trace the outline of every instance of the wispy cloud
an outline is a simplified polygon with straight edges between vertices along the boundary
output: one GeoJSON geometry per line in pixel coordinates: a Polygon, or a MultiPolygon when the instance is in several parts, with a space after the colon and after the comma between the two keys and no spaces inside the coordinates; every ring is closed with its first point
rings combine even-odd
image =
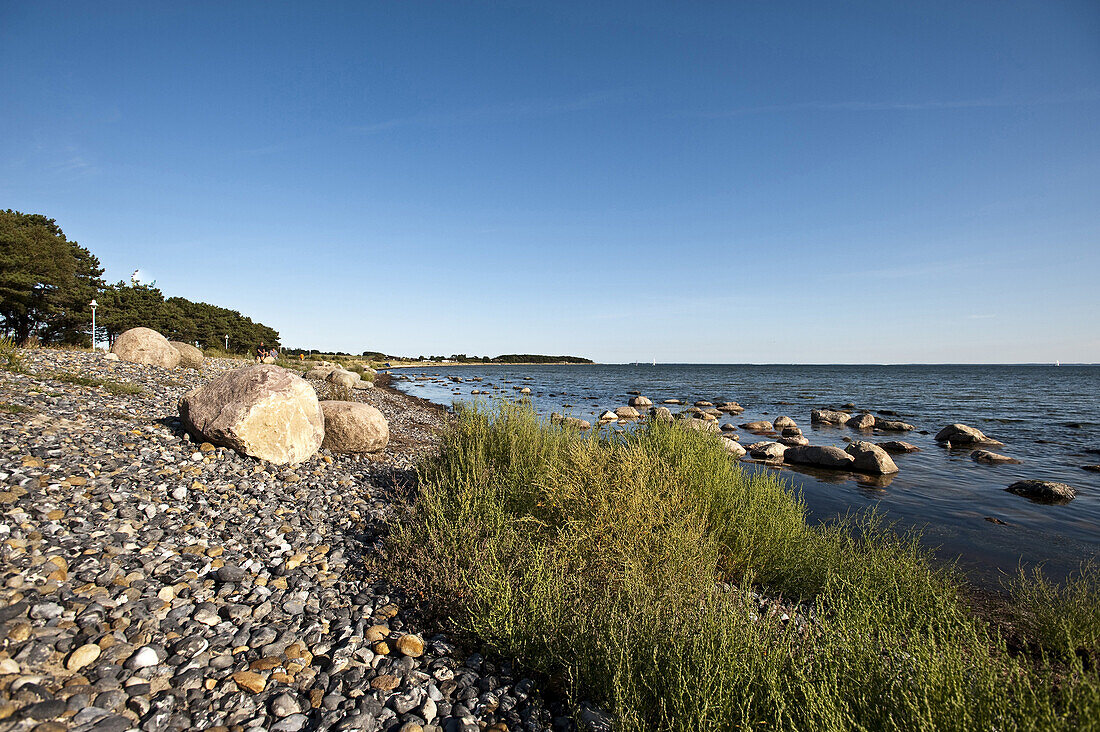
{"type": "Polygon", "coordinates": [[[561,98],[538,98],[513,101],[480,107],[441,112],[427,112],[365,124],[351,126],[348,130],[361,134],[377,134],[400,128],[487,124],[558,115],[615,105],[623,102],[629,92],[625,90],[595,92],[573,97],[561,98]]]}
{"type": "Polygon", "coordinates": [[[805,111],[816,112],[932,111],[939,110],[1033,107],[1100,101],[1100,90],[1094,89],[1063,95],[1031,99],[985,98],[961,100],[885,101],[843,101],[837,102],[815,101],[768,105],[748,106],[709,112],[692,112],[685,115],[698,118],[717,119],[744,116],[805,111]]]}

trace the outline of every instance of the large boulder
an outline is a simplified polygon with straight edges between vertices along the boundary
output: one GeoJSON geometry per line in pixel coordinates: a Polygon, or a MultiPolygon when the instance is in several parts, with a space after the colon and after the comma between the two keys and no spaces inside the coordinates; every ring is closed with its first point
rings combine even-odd
{"type": "Polygon", "coordinates": [[[887,452],[879,446],[867,441],[853,441],[847,447],[845,451],[854,458],[853,469],[862,472],[881,475],[890,474],[898,472],[898,468],[887,452]]]}
{"type": "Polygon", "coordinates": [[[674,418],[670,409],[662,406],[662,407],[651,408],[650,413],[651,417],[656,421],[661,422],[671,423],[674,418]]]}
{"type": "Polygon", "coordinates": [[[811,422],[818,423],[840,425],[846,424],[850,417],[849,413],[825,409],[813,409],[811,412],[811,422]]]}
{"type": "Polygon", "coordinates": [[[204,360],[204,356],[201,350],[191,344],[175,341],[169,341],[170,345],[176,349],[180,355],[179,366],[186,368],[200,369],[204,360]]]}
{"type": "Polygon", "coordinates": [[[308,379],[327,380],[328,376],[337,369],[332,366],[316,365],[305,372],[304,377],[308,379]]]}
{"type": "Polygon", "coordinates": [[[840,448],[829,446],[809,446],[788,447],[784,454],[784,462],[834,469],[854,469],[855,458],[840,448]]]}
{"type": "Polygon", "coordinates": [[[322,447],[336,453],[371,453],[384,449],[388,443],[390,433],[387,420],[377,408],[363,403],[342,401],[321,401],[320,405],[324,416],[324,436],[322,447]]]}
{"type": "Polygon", "coordinates": [[[111,352],[115,353],[121,361],[160,366],[166,368],[174,368],[180,364],[180,354],[163,335],[149,328],[137,327],[125,331],[118,336],[111,348],[111,352]]]}
{"type": "Polygon", "coordinates": [[[652,406],[653,402],[649,399],[643,396],[635,396],[629,400],[628,404],[633,407],[647,407],[652,406]]]}
{"type": "Polygon", "coordinates": [[[321,446],[324,436],[324,417],[314,389],[303,379],[279,367],[270,365],[255,365],[227,372],[180,397],[178,408],[185,427],[194,435],[214,444],[227,446],[245,454],[277,464],[297,464],[311,457],[321,446]]]}
{"type": "Polygon", "coordinates": [[[1067,503],[1076,496],[1076,490],[1067,484],[1038,480],[1023,480],[1010,485],[1006,490],[1015,494],[1023,496],[1035,501],[1045,503],[1067,503]]]}
{"type": "Polygon", "coordinates": [[[1004,444],[985,436],[980,430],[956,422],[944,428],[935,435],[935,440],[939,442],[946,442],[952,445],[977,445],[981,444],[999,446],[1004,444]]]}

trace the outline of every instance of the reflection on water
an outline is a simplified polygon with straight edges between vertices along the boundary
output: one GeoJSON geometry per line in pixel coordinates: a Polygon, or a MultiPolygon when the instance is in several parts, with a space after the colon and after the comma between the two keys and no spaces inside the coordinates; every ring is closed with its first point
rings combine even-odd
{"type": "MultiPolygon", "coordinates": [[[[901,472],[885,478],[802,466],[770,467],[746,461],[746,470],[775,470],[804,496],[813,521],[826,521],[849,512],[875,508],[901,528],[920,528],[924,541],[946,559],[955,559],[977,579],[992,582],[1021,564],[1043,562],[1055,576],[1075,568],[1081,559],[1100,556],[1100,474],[1084,471],[1083,465],[1100,463],[1100,366],[810,366],[610,365],[606,366],[441,366],[395,371],[418,380],[396,383],[404,391],[445,404],[462,399],[520,398],[519,389],[531,388],[531,402],[543,416],[555,411],[593,421],[603,411],[627,404],[631,390],[640,392],[658,405],[671,398],[691,406],[696,400],[740,402],[746,412],[720,418],[721,423],[740,424],[788,415],[798,423],[811,444],[844,446],[847,440],[903,440],[920,448],[918,452],[891,455],[901,472]],[[946,449],[932,439],[939,428],[955,422],[967,424],[1006,444],[993,450],[1021,460],[1021,464],[983,465],[970,458],[971,449],[946,449]],[[883,432],[809,423],[812,407],[865,411],[915,424],[914,432],[883,432]],[[1029,478],[1052,480],[1075,486],[1079,497],[1062,507],[1038,504],[1003,490],[1012,482],[1029,478]]],[[[743,444],[768,439],[737,429],[743,444]]],[[[667,405],[675,412],[684,406],[667,405]]]]}

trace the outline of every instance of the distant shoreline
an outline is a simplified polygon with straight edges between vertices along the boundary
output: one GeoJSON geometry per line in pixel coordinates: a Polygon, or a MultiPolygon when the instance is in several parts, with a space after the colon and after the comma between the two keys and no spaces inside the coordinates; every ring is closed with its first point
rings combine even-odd
{"type": "Polygon", "coordinates": [[[471,362],[465,363],[451,362],[447,363],[433,362],[424,362],[420,363],[405,363],[384,367],[388,369],[407,368],[413,368],[467,366],[579,366],[586,366],[605,365],[600,363],[590,362],[559,362],[545,363],[501,362],[471,362]]]}

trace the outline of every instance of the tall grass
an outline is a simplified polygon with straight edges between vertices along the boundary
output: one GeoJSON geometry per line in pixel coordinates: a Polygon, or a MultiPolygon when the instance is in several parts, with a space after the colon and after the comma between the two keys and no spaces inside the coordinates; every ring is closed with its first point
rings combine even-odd
{"type": "Polygon", "coordinates": [[[401,580],[430,596],[474,638],[558,681],[572,700],[590,699],[610,710],[620,730],[790,729],[1036,729],[1088,727],[1100,716],[1100,685],[1095,674],[1069,658],[1058,676],[1011,656],[997,633],[966,610],[952,572],[934,568],[912,537],[899,537],[873,519],[844,521],[824,529],[807,525],[804,506],[776,477],[746,475],[719,445],[717,437],[654,422],[632,433],[602,438],[549,427],[522,405],[460,406],[437,459],[424,466],[413,520],[394,532],[401,580]],[[812,622],[784,621],[781,615],[762,611],[752,590],[799,603],[812,622]]]}
{"type": "Polygon", "coordinates": [[[0,370],[18,373],[25,372],[25,365],[23,361],[23,355],[14,340],[9,337],[0,338],[0,370]]]}

